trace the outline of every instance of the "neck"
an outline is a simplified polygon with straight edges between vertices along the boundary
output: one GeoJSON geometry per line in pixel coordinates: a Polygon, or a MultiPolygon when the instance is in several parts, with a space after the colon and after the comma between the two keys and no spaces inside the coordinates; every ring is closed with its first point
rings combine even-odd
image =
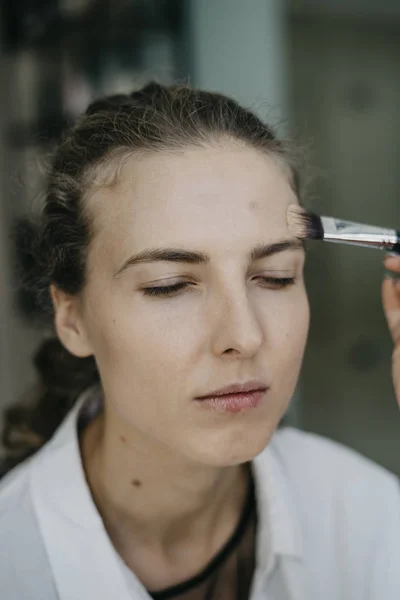
{"type": "Polygon", "coordinates": [[[221,468],[195,464],[170,449],[119,421],[116,415],[108,414],[106,420],[102,413],[82,432],[81,449],[84,466],[93,497],[113,543],[123,556],[129,555],[129,548],[143,546],[154,549],[161,554],[171,554],[175,548],[193,544],[204,548],[205,555],[214,553],[227,540],[237,525],[245,500],[249,477],[248,464],[221,468]]]}

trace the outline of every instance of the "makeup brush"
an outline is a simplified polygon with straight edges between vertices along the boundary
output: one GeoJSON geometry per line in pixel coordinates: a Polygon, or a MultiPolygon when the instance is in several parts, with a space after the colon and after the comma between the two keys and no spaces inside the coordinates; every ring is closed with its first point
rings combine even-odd
{"type": "Polygon", "coordinates": [[[302,239],[313,239],[331,242],[376,248],[385,250],[390,253],[400,255],[400,231],[373,226],[347,221],[325,216],[321,216],[307,211],[299,205],[293,204],[288,207],[287,214],[287,222],[290,233],[296,237],[302,239]]]}

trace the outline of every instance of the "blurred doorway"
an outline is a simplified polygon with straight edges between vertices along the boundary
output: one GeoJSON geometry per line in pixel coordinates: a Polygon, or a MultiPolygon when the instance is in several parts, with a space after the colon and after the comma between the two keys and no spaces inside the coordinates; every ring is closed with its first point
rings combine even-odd
{"type": "MultiPolygon", "coordinates": [[[[312,145],[312,160],[320,175],[313,184],[310,208],[319,213],[361,222],[400,228],[400,25],[325,19],[299,17],[292,20],[290,26],[290,57],[292,92],[292,122],[298,136],[312,145]]],[[[311,242],[306,271],[312,314],[312,322],[302,381],[302,424],[305,429],[326,435],[352,447],[400,475],[400,414],[395,401],[390,372],[392,347],[381,307],[380,287],[384,272],[381,251],[311,242]]]]}

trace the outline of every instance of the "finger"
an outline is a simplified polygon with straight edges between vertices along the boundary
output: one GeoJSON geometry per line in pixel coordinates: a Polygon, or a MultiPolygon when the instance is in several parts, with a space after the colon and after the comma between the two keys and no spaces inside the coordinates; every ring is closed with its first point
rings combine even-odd
{"type": "Polygon", "coordinates": [[[389,278],[385,278],[382,285],[382,302],[389,329],[395,346],[400,345],[400,283],[389,278]]]}
{"type": "Polygon", "coordinates": [[[397,273],[400,273],[400,255],[398,256],[386,255],[384,258],[384,265],[387,269],[397,273]]]}
{"type": "Polygon", "coordinates": [[[400,408],[400,346],[394,348],[392,359],[392,366],[393,380],[396,397],[400,408]]]}

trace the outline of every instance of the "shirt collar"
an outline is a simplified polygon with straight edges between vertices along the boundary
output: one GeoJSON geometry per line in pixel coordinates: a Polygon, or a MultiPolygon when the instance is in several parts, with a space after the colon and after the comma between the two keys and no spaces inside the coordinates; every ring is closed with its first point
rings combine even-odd
{"type": "Polygon", "coordinates": [[[91,387],[82,394],[56,431],[51,439],[38,453],[37,461],[32,461],[32,473],[38,488],[41,486],[42,493],[54,507],[58,507],[60,515],[64,517],[85,529],[102,526],[102,521],[93,501],[86,479],[82,462],[77,431],[78,418],[94,400],[96,396],[97,387],[91,387]]]}
{"type": "Polygon", "coordinates": [[[300,524],[296,508],[293,501],[293,494],[290,488],[290,483],[285,471],[284,465],[279,456],[276,442],[280,435],[279,429],[274,435],[267,447],[252,462],[256,490],[259,524],[257,547],[258,564],[262,565],[264,573],[269,573],[273,566],[274,561],[279,557],[290,557],[296,559],[303,559],[303,548],[300,524]]]}

